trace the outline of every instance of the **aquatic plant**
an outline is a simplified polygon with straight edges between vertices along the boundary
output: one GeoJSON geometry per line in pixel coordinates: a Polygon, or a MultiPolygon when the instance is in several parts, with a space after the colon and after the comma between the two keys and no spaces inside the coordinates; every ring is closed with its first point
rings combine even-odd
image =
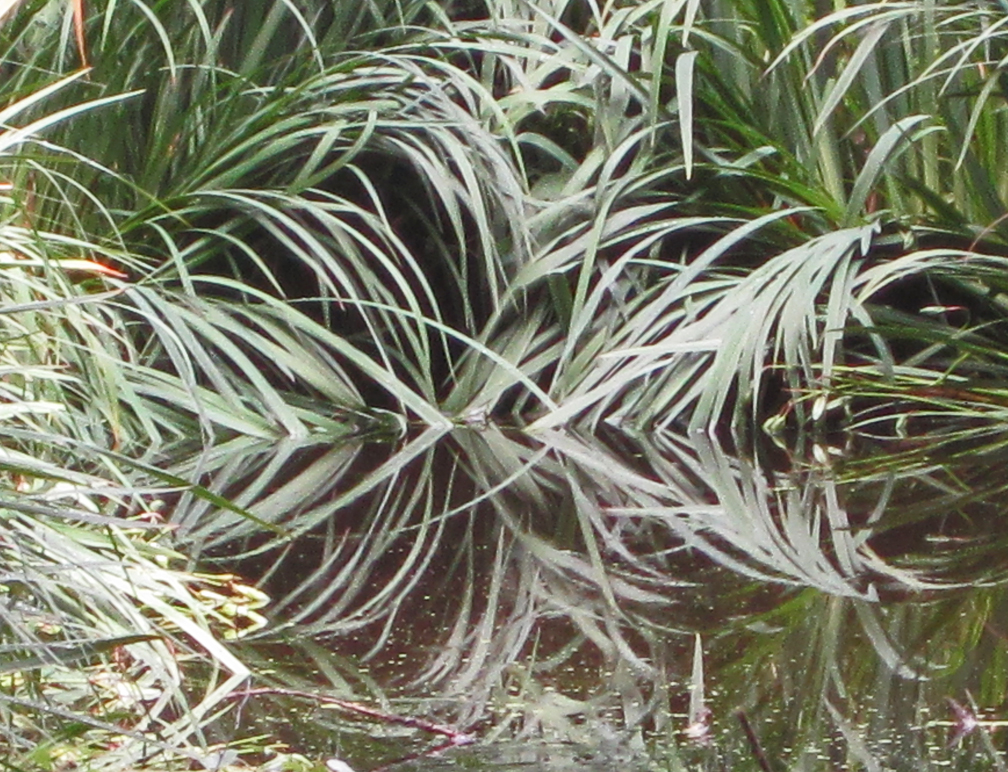
{"type": "MultiPolygon", "coordinates": [[[[55,533],[110,612],[59,643],[100,656],[121,648],[177,671],[162,641],[178,639],[168,608],[191,620],[212,619],[213,600],[156,561],[168,532],[129,520],[162,495],[175,546],[203,561],[239,546],[247,560],[268,555],[267,582],[299,535],[321,539],[319,568],[279,596],[273,612],[309,629],[383,623],[409,593],[412,574],[430,562],[446,530],[486,496],[499,534],[520,534],[518,551],[551,559],[556,604],[566,581],[588,582],[597,593],[583,634],[624,652],[622,606],[665,602],[653,571],[620,540],[661,534],[662,550],[696,550],[750,577],[868,599],[867,573],[918,588],[952,574],[878,560],[868,534],[853,532],[834,490],[780,489],[763,473],[765,429],[792,458],[826,465],[827,437],[844,426],[884,442],[939,410],[948,430],[928,438],[949,445],[989,441],[1003,421],[1005,224],[1003,3],[862,3],[819,14],[819,3],[678,0],[439,3],[393,0],[354,4],[189,0],[170,3],[29,0],[10,6],[0,25],[0,321],[4,442],[3,577],[52,571],[55,533]],[[584,476],[574,459],[618,477],[596,500],[570,486],[568,550],[526,526],[502,491],[524,485],[528,506],[551,508],[558,488],[584,476]],[[646,474],[586,451],[579,436],[613,428],[659,438],[646,474]],[[352,578],[388,570],[386,549],[405,528],[415,537],[408,562],[366,600],[352,578]],[[677,430],[734,442],[735,457],[708,442],[679,454],[677,430]],[[386,495],[359,513],[365,540],[336,518],[376,490],[386,495]],[[108,579],[134,571],[157,585],[141,598],[108,579]],[[397,446],[383,466],[367,463],[364,436],[397,446]],[[441,489],[429,481],[443,463],[466,485],[441,489]],[[344,559],[331,591],[307,599],[344,559]],[[135,610],[162,604],[157,623],[135,610]],[[539,439],[516,441],[496,424],[539,439]],[[698,493],[717,491],[717,512],[698,493]]],[[[66,630],[85,622],[68,586],[35,580],[24,585],[32,613],[52,613],[66,630]]],[[[12,656],[70,660],[18,615],[3,618],[12,656]]],[[[237,678],[243,669],[215,639],[231,629],[220,617],[187,631],[237,678]]],[[[224,694],[211,689],[180,741],[184,749],[224,694]]],[[[524,646],[527,618],[511,608],[505,650],[524,646]]],[[[469,583],[466,609],[488,629],[503,617],[474,605],[483,590],[469,583]]],[[[186,696],[167,678],[158,707],[183,714],[186,696]]],[[[6,730],[44,709],[20,696],[6,730]]],[[[529,571],[519,582],[532,609],[543,574],[529,571]]],[[[484,704],[498,685],[479,685],[484,704]]]]}

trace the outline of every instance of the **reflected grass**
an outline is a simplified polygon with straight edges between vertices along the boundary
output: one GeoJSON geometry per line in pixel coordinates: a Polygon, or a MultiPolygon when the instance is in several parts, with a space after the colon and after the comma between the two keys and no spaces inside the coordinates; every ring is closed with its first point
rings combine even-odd
{"type": "MultiPolygon", "coordinates": [[[[457,726],[498,742],[512,737],[561,740],[659,756],[753,763],[751,745],[734,713],[743,709],[769,757],[814,770],[856,751],[882,765],[900,755],[885,745],[900,737],[902,752],[928,765],[965,757],[962,748],[945,748],[950,722],[945,698],[972,692],[983,706],[998,706],[1002,641],[992,630],[1003,593],[998,549],[978,532],[962,533],[952,549],[934,548],[951,534],[936,512],[958,507],[964,520],[976,505],[963,488],[940,482],[968,475],[967,468],[933,458],[931,469],[883,465],[877,456],[859,473],[855,463],[775,471],[712,445],[667,434],[661,440],[612,434],[612,446],[564,431],[529,437],[488,424],[366,449],[361,445],[329,454],[317,447],[302,458],[262,447],[253,463],[234,463],[214,481],[255,513],[278,491],[293,502],[302,488],[304,509],[276,523],[306,535],[293,547],[236,539],[228,554],[253,546],[248,559],[270,567],[263,581],[278,600],[276,625],[245,640],[243,652],[254,663],[258,651],[281,651],[263,663],[262,682],[378,704],[457,726]],[[707,701],[714,712],[711,747],[693,749],[686,740],[694,633],[703,634],[707,701]],[[302,664],[288,669],[289,649],[302,664]],[[927,504],[931,518],[914,511],[927,504]]],[[[362,739],[377,729],[335,721],[324,731],[299,723],[305,743],[322,749],[328,732],[362,739]]],[[[210,521],[190,533],[220,534],[210,521]]]]}

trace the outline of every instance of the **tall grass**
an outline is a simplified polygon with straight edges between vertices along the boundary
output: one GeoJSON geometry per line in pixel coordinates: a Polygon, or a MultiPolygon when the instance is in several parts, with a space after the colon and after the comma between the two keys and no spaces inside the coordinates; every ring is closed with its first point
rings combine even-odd
{"type": "MultiPolygon", "coordinates": [[[[495,436],[498,467],[466,469],[495,491],[521,482],[539,455],[576,453],[569,433],[611,426],[656,433],[727,434],[743,449],[769,420],[784,434],[826,429],[841,397],[864,426],[896,389],[904,420],[939,396],[955,427],[999,424],[1003,400],[1004,307],[1004,8],[1000,3],[866,2],[817,15],[818,3],[785,1],[493,2],[456,10],[413,0],[365,3],[183,1],[171,3],[28,0],[0,21],[0,354],[5,487],[3,576],[34,570],[29,605],[86,625],[89,653],[124,647],[147,663],[180,628],[231,675],[196,701],[195,723],[159,727],[190,753],[198,724],[246,672],[213,637],[193,582],[161,566],[154,532],[127,520],[157,494],[172,499],[171,525],[207,556],[258,534],[262,552],[323,525],[341,506],[373,488],[393,497],[368,513],[374,533],[393,534],[412,507],[435,512],[440,493],[425,483],[400,488],[404,459],[421,456],[456,425],[512,424],[543,439],[541,454],[495,436]],[[357,450],[312,459],[313,448],[355,435],[403,443],[395,460],[339,488],[357,450]],[[89,619],[47,568],[65,561],[77,571],[66,580],[105,594],[102,619],[89,619]],[[224,459],[224,449],[271,446],[251,468],[224,459]],[[126,554],[155,586],[140,589],[126,554]],[[288,464],[304,465],[288,483],[276,481],[288,464]]],[[[755,578],[810,584],[838,595],[865,596],[860,569],[886,570],[849,530],[831,493],[808,532],[801,496],[764,501],[757,466],[705,452],[695,461],[742,519],[726,521],[700,505],[658,504],[650,481],[625,473],[634,496],[616,505],[572,499],[588,556],[561,569],[597,582],[600,618],[617,649],[620,599],[650,599],[646,566],[612,583],[595,538],[627,557],[602,515],[662,511],[678,538],[755,578]]],[[[402,601],[410,583],[404,573],[370,602],[292,589],[275,607],[307,625],[316,613],[371,624],[402,601]]],[[[421,566],[464,498],[423,521],[411,560],[421,566]]],[[[21,657],[46,650],[29,620],[0,619],[21,657]]],[[[353,588],[384,552],[356,551],[339,575],[353,588]]],[[[187,699],[172,676],[161,683],[165,716],[187,699]]],[[[326,572],[346,547],[334,529],[325,535],[326,572]]],[[[579,475],[557,462],[555,480],[579,475]]],[[[528,536],[531,552],[555,549],[528,536]]],[[[679,473],[662,464],[663,486],[679,473]]]]}
{"type": "MultiPolygon", "coordinates": [[[[649,426],[751,421],[766,395],[829,383],[834,365],[849,359],[892,370],[886,334],[872,334],[869,353],[843,328],[873,329],[884,323],[875,300],[890,282],[906,287],[915,271],[946,275],[934,298],[906,300],[907,311],[953,304],[965,286],[997,289],[994,271],[969,255],[998,248],[1001,190],[985,169],[997,167],[997,12],[908,3],[857,6],[817,20],[803,4],[651,2],[639,5],[492,6],[484,19],[450,21],[411,3],[351,18],[279,3],[260,16],[210,2],[175,4],[148,15],[135,3],[93,10],[92,73],[59,91],[64,101],[101,93],[114,101],[57,126],[59,144],[74,158],[72,179],[37,172],[31,177],[33,220],[119,250],[145,323],[175,330],[178,341],[151,346],[150,361],[235,396],[235,380],[257,384],[235,401],[287,435],[307,433],[323,416],[295,416],[280,406],[301,395],[336,406],[345,420],[376,406],[431,425],[477,412],[504,415],[537,428],[604,421],[649,426]],[[240,301],[239,320],[208,311],[209,328],[177,307],[240,301]],[[936,245],[952,250],[920,262],[900,255],[936,245]],[[96,128],[111,121],[130,139],[116,142],[96,128]],[[764,321],[759,329],[740,322],[739,307],[764,321]],[[873,276],[855,302],[850,296],[866,271],[873,276]],[[238,326],[250,330],[247,346],[233,346],[238,326]],[[125,49],[147,66],[123,66],[125,49]],[[268,364],[248,351],[270,351],[268,364]]],[[[40,45],[27,62],[9,65],[11,94],[39,88],[70,53],[40,45]]],[[[7,21],[8,60],[18,62],[43,19],[42,4],[7,21]]],[[[201,416],[204,434],[223,417],[201,416]]]]}

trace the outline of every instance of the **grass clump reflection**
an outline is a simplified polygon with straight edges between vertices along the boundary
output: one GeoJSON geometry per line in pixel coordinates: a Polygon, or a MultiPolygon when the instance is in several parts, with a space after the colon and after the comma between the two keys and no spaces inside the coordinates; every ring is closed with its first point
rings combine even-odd
{"type": "MultiPolygon", "coordinates": [[[[248,559],[272,566],[278,607],[289,622],[283,637],[311,667],[279,668],[267,682],[396,706],[396,712],[427,715],[494,742],[535,739],[545,750],[557,741],[649,763],[663,754],[704,764],[753,763],[753,746],[735,715],[742,710],[768,759],[794,764],[834,763],[857,747],[881,765],[906,756],[928,765],[968,756],[980,735],[951,748],[947,698],[971,692],[981,705],[999,706],[1006,676],[996,624],[1005,593],[998,582],[978,588],[976,575],[954,574],[956,558],[906,544],[900,552],[884,541],[900,523],[902,503],[919,501],[920,470],[909,469],[906,478],[770,471],[712,445],[698,446],[669,435],[661,445],[639,440],[630,455],[625,435],[619,450],[563,432],[533,441],[489,427],[479,432],[415,438],[371,461],[371,474],[339,455],[344,476],[331,478],[333,496],[314,488],[277,524],[315,534],[303,553],[255,550],[248,559]],[[705,706],[713,719],[701,745],[689,740],[701,718],[705,706]],[[696,632],[703,634],[703,675],[692,672],[696,632]],[[706,686],[702,702],[696,697],[699,680],[706,686]],[[410,463],[390,463],[400,452],[410,463]]],[[[291,735],[303,744],[365,766],[373,751],[349,738],[373,730],[333,717],[313,718],[291,735]]],[[[272,488],[249,470],[284,469],[288,496],[296,487],[271,447],[242,464],[244,490],[272,488]]],[[[918,545],[931,545],[945,525],[941,520],[917,520],[918,545]]],[[[969,497],[946,488],[944,506],[970,508],[969,497]]],[[[298,463],[315,471],[325,456],[310,452],[298,463]]]]}

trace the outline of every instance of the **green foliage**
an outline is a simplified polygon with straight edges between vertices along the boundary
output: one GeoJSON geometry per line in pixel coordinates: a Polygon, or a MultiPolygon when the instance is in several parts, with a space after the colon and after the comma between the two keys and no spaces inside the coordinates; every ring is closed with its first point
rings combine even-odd
{"type": "MultiPolygon", "coordinates": [[[[68,68],[69,51],[37,42],[57,3],[27,5],[4,25],[11,94],[35,94],[20,111],[50,125],[46,141],[26,142],[11,173],[16,208],[29,209],[32,228],[79,239],[126,271],[124,304],[155,332],[143,352],[144,364],[187,385],[188,398],[146,376],[163,400],[198,422],[205,436],[252,430],[302,436],[341,421],[351,429],[376,408],[434,425],[479,411],[539,427],[611,421],[640,427],[750,421],[767,394],[828,384],[834,364],[851,358],[843,328],[877,326],[869,295],[853,305],[845,296],[869,269],[878,287],[909,274],[894,256],[936,243],[968,255],[997,246],[1002,192],[987,170],[1000,167],[996,12],[909,3],[855,6],[817,20],[804,4],[655,2],[609,6],[492,4],[486,16],[453,20],[424,3],[372,7],[356,16],[276,2],[256,13],[209,1],[146,6],[120,3],[94,9],[88,27],[94,69],[47,93],[53,72],[68,68]],[[239,421],[207,409],[206,384],[246,415],[239,421]],[[740,300],[764,326],[739,323],[740,300]],[[805,280],[787,267],[823,261],[805,280]],[[790,286],[786,304],[774,283],[790,286]]],[[[940,267],[952,284],[997,288],[979,262],[950,254],[940,267]]],[[[166,441],[138,405],[146,443],[166,441]]],[[[878,362],[893,366],[884,335],[873,335],[878,362]]]]}
{"type": "MultiPolygon", "coordinates": [[[[12,611],[0,617],[7,652],[30,664],[49,650],[69,654],[28,671],[42,691],[58,682],[47,668],[101,660],[111,647],[179,672],[165,645],[181,629],[236,680],[246,671],[215,638],[230,629],[208,600],[162,565],[159,542],[128,518],[172,487],[172,524],[208,555],[240,543],[264,554],[321,525],[364,490],[380,489],[404,508],[426,511],[410,564],[422,566],[456,507],[428,485],[398,486],[402,463],[446,436],[498,421],[562,445],[569,432],[619,427],[662,436],[672,428],[731,435],[742,451],[768,426],[785,448],[829,431],[838,399],[848,407],[851,425],[887,437],[926,413],[948,421],[942,443],[984,440],[1004,422],[1005,283],[1005,9],[1002,3],[834,3],[829,14],[809,0],[661,0],[450,3],[386,0],[365,3],[96,0],[83,4],[87,70],[80,70],[72,5],[59,0],[23,0],[0,24],[0,417],[3,427],[0,575],[32,569],[37,578],[17,585],[33,614],[54,614],[75,632],[57,645],[12,611]],[[310,463],[286,484],[279,476],[321,444],[373,436],[404,445],[396,461],[336,488],[356,452],[310,463]],[[271,447],[251,466],[224,459],[224,449],[271,447]],[[69,565],[66,584],[50,573],[69,565]]],[[[826,507],[832,541],[825,547],[799,523],[805,500],[753,504],[754,467],[706,452],[695,463],[760,526],[694,508],[682,515],[677,537],[750,576],[858,595],[866,544],[837,525],[839,506],[826,507]]],[[[143,725],[194,758],[199,726],[227,691],[211,677],[206,697],[184,694],[176,675],[157,681],[159,708],[188,718],[143,725]]],[[[460,456],[452,463],[499,488],[523,478],[537,453],[490,434],[499,467],[460,456]]],[[[306,624],[320,606],[366,625],[382,616],[366,602],[352,612],[353,585],[341,600],[293,589],[276,607],[306,624]]],[[[601,577],[601,510],[571,494],[584,561],[563,571],[601,577]]],[[[601,619],[627,599],[648,600],[645,566],[598,585],[601,619]]],[[[3,711],[45,717],[37,699],[5,691],[3,711]]],[[[354,554],[345,576],[377,570],[378,550],[354,554]]],[[[370,514],[376,534],[400,529],[386,502],[370,514]]],[[[563,562],[556,547],[529,535],[524,546],[563,562]]],[[[655,503],[643,494],[620,503],[627,514],[655,503]]],[[[39,743],[49,730],[41,718],[22,736],[39,743]]],[[[396,608],[405,573],[381,597],[396,608]]],[[[578,475],[558,461],[553,483],[578,475]]]]}

